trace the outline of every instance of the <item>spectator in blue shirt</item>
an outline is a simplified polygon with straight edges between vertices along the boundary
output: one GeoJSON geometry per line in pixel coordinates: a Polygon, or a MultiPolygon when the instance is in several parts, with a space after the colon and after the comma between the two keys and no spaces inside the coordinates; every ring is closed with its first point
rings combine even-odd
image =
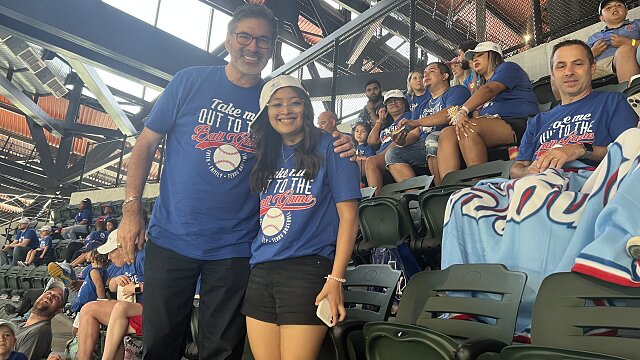
{"type": "Polygon", "coordinates": [[[91,249],[95,249],[100,245],[106,242],[109,232],[106,228],[105,222],[101,220],[97,220],[95,224],[96,230],[91,232],[83,241],[74,241],[69,244],[66,249],[66,253],[65,258],[67,262],[74,264],[79,255],[89,250],[88,247],[91,247],[91,249]],[[84,252],[79,250],[84,249],[84,252]]]}
{"type": "Polygon", "coordinates": [[[368,141],[372,148],[377,149],[377,153],[367,159],[365,166],[368,186],[376,187],[376,196],[383,186],[383,172],[386,168],[385,155],[388,150],[396,146],[392,139],[392,135],[399,131],[398,123],[403,119],[411,119],[411,114],[408,103],[401,90],[395,89],[385,93],[383,102],[384,107],[379,110],[379,117],[369,134],[368,141]]]}
{"type": "Polygon", "coordinates": [[[35,231],[29,228],[30,220],[27,218],[23,218],[18,222],[19,229],[14,240],[9,244],[4,245],[0,253],[0,265],[10,264],[13,266],[17,265],[19,261],[24,261],[28,252],[33,249],[36,249],[39,245],[39,239],[35,231]]]}
{"type": "Polygon", "coordinates": [[[632,21],[627,19],[628,10],[623,0],[601,0],[599,6],[599,19],[605,23],[605,27],[588,38],[587,43],[591,48],[593,55],[596,60],[596,72],[594,76],[595,79],[615,73],[620,83],[629,81],[632,75],[640,73],[640,67],[637,60],[638,52],[638,45],[640,45],[640,20],[637,19],[632,21]]]}
{"type": "Polygon", "coordinates": [[[415,109],[410,120],[400,120],[399,127],[408,125],[413,129],[410,133],[400,132],[394,138],[394,142],[404,147],[397,147],[390,150],[385,157],[389,170],[397,182],[413,177],[415,173],[410,165],[416,165],[416,159],[411,160],[411,156],[390,156],[394,153],[400,154],[412,152],[417,153],[420,159],[427,162],[430,172],[434,177],[435,183],[439,186],[439,172],[437,166],[437,148],[439,136],[442,129],[449,124],[448,109],[464,104],[470,97],[470,93],[468,89],[460,85],[450,86],[451,73],[446,65],[440,62],[435,62],[427,65],[424,71],[424,81],[430,98],[415,109]]]}
{"type": "Polygon", "coordinates": [[[412,71],[408,73],[407,82],[407,89],[405,97],[409,103],[409,110],[412,111],[416,108],[429,97],[426,91],[425,86],[423,83],[423,75],[421,71],[412,71]]]}
{"type": "Polygon", "coordinates": [[[489,148],[501,145],[517,145],[525,131],[528,119],[539,112],[537,100],[527,74],[518,64],[503,61],[501,46],[491,42],[481,42],[474,50],[466,51],[465,58],[471,60],[476,74],[475,80],[476,86],[472,95],[463,105],[451,111],[450,126],[442,130],[438,144],[438,166],[441,181],[449,172],[459,170],[462,164],[459,159],[463,158],[467,167],[487,162],[489,148]]]}
{"type": "Polygon", "coordinates": [[[92,201],[88,198],[84,198],[80,203],[78,212],[75,217],[74,225],[67,227],[63,228],[61,232],[62,236],[69,239],[75,240],[78,238],[78,234],[85,234],[85,236],[90,233],[89,229],[92,223],[92,219],[93,215],[92,210],[92,201]]]}
{"type": "Polygon", "coordinates": [[[50,235],[51,231],[51,226],[45,225],[39,230],[41,236],[39,248],[30,250],[27,254],[25,262],[18,261],[19,265],[28,266],[34,262],[37,256],[37,265],[43,262],[43,261],[47,255],[51,251],[52,244],[52,240],[50,235]]]}
{"type": "Polygon", "coordinates": [[[261,229],[252,243],[251,272],[241,312],[246,316],[248,339],[254,354],[259,354],[266,359],[278,358],[285,352],[292,359],[316,359],[328,327],[315,316],[316,306],[322,301],[328,301],[334,325],[345,318],[342,290],[346,268],[350,258],[357,230],[357,201],[360,197],[358,168],[354,163],[334,153],[331,135],[318,130],[313,125],[313,110],[309,96],[298,79],[284,74],[266,83],[260,97],[261,110],[251,126],[257,160],[251,175],[252,190],[260,195],[261,229]]]}

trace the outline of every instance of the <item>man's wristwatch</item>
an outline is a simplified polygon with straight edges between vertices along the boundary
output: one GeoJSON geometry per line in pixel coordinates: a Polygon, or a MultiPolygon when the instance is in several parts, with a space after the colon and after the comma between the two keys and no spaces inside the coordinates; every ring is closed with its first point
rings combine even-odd
{"type": "Polygon", "coordinates": [[[139,284],[136,284],[134,288],[134,292],[137,294],[138,293],[140,293],[141,289],[139,284]]]}
{"type": "Polygon", "coordinates": [[[585,152],[579,159],[589,159],[592,155],[593,151],[593,147],[592,144],[588,143],[581,143],[582,146],[585,152]]]}

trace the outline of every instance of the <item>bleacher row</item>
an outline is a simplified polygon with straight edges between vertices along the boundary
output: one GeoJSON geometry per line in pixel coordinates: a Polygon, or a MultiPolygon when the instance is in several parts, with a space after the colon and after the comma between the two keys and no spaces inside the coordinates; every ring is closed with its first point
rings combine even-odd
{"type": "MultiPolygon", "coordinates": [[[[70,204],[62,208],[52,211],[52,222],[57,225],[63,226],[71,226],[74,222],[74,218],[78,211],[78,208],[76,204],[70,204]]],[[[117,200],[115,201],[109,201],[94,203],[92,205],[93,221],[92,225],[94,225],[97,218],[104,214],[102,209],[106,206],[111,206],[113,210],[112,217],[119,221],[121,220],[123,214],[122,209],[123,200],[117,200]]],[[[143,207],[150,216],[156,200],[156,198],[143,198],[142,203],[143,207]]]]}
{"type": "Polygon", "coordinates": [[[452,266],[445,270],[423,271],[413,276],[404,290],[395,317],[391,317],[391,306],[401,272],[386,265],[361,265],[347,272],[344,287],[344,299],[348,320],[331,329],[322,349],[319,359],[370,359],[374,360],[435,359],[546,359],[592,359],[604,360],[637,359],[640,346],[640,307],[636,306],[640,298],[640,289],[621,286],[576,273],[559,273],[550,275],[543,281],[534,306],[531,328],[531,345],[512,344],[512,340],[529,343],[527,336],[513,337],[516,320],[527,277],[524,273],[510,271],[500,264],[468,264],[452,266]],[[615,306],[598,306],[607,303],[615,306]]]}
{"type": "Polygon", "coordinates": [[[32,289],[43,289],[51,277],[48,273],[46,264],[41,266],[18,266],[4,265],[0,266],[0,319],[10,320],[16,316],[15,314],[6,312],[5,305],[9,304],[15,307],[19,306],[25,291],[32,289]]]}

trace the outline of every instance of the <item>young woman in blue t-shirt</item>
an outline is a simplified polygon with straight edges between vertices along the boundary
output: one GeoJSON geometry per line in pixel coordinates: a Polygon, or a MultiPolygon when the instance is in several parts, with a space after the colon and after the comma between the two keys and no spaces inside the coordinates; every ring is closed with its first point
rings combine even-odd
{"type": "Polygon", "coordinates": [[[470,98],[461,106],[451,111],[450,126],[442,130],[438,144],[438,164],[441,180],[447,173],[461,169],[461,157],[468,167],[488,161],[488,148],[503,145],[517,145],[526,129],[527,120],[538,113],[537,99],[533,91],[531,83],[525,71],[515,63],[503,61],[501,46],[491,42],[483,42],[465,53],[465,58],[472,61],[472,65],[475,72],[475,90],[470,98]]]}
{"type": "Polygon", "coordinates": [[[252,244],[251,271],[242,311],[247,317],[247,333],[255,359],[280,359],[284,353],[288,358],[315,359],[328,329],[316,315],[316,307],[325,297],[330,305],[333,325],[345,318],[342,285],[357,231],[357,200],[360,196],[358,165],[334,153],[332,137],[316,128],[310,99],[299,80],[290,76],[280,76],[267,83],[263,88],[260,99],[261,110],[252,125],[252,134],[257,162],[251,174],[252,189],[260,194],[261,229],[252,244]]]}

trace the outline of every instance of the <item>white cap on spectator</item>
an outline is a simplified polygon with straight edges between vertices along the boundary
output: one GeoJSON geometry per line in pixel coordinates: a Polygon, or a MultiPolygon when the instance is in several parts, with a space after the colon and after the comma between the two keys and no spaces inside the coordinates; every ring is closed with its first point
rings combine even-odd
{"type": "Polygon", "coordinates": [[[390,90],[385,93],[383,103],[386,103],[388,99],[393,98],[399,98],[404,99],[405,97],[401,90],[395,89],[394,90],[390,90]]]}
{"type": "Polygon", "coordinates": [[[474,50],[469,50],[465,52],[464,56],[466,60],[472,60],[475,53],[487,52],[488,51],[493,51],[497,53],[502,57],[503,55],[501,47],[498,44],[488,41],[484,42],[482,42],[477,45],[474,50]]]}
{"type": "Polygon", "coordinates": [[[108,239],[104,244],[97,248],[98,253],[103,254],[107,254],[115,250],[120,247],[117,236],[117,230],[118,229],[114,230],[109,234],[108,239]]]}
{"type": "Polygon", "coordinates": [[[47,231],[51,232],[52,230],[51,226],[47,225],[42,226],[39,230],[40,231],[47,231]]]}
{"type": "Polygon", "coordinates": [[[258,121],[264,121],[264,119],[262,120],[261,116],[266,119],[266,115],[265,115],[268,103],[274,93],[278,90],[285,87],[293,87],[301,89],[303,92],[308,93],[304,87],[299,79],[289,75],[281,75],[272,79],[264,85],[261,92],[259,102],[260,110],[252,124],[258,121]]]}
{"type": "Polygon", "coordinates": [[[30,222],[31,222],[29,218],[23,217],[25,218],[21,218],[18,223],[21,224],[30,224],[30,222]]]}
{"type": "Polygon", "coordinates": [[[12,331],[14,335],[17,333],[17,328],[15,324],[10,321],[2,319],[0,319],[0,326],[7,326],[12,331]]]}

